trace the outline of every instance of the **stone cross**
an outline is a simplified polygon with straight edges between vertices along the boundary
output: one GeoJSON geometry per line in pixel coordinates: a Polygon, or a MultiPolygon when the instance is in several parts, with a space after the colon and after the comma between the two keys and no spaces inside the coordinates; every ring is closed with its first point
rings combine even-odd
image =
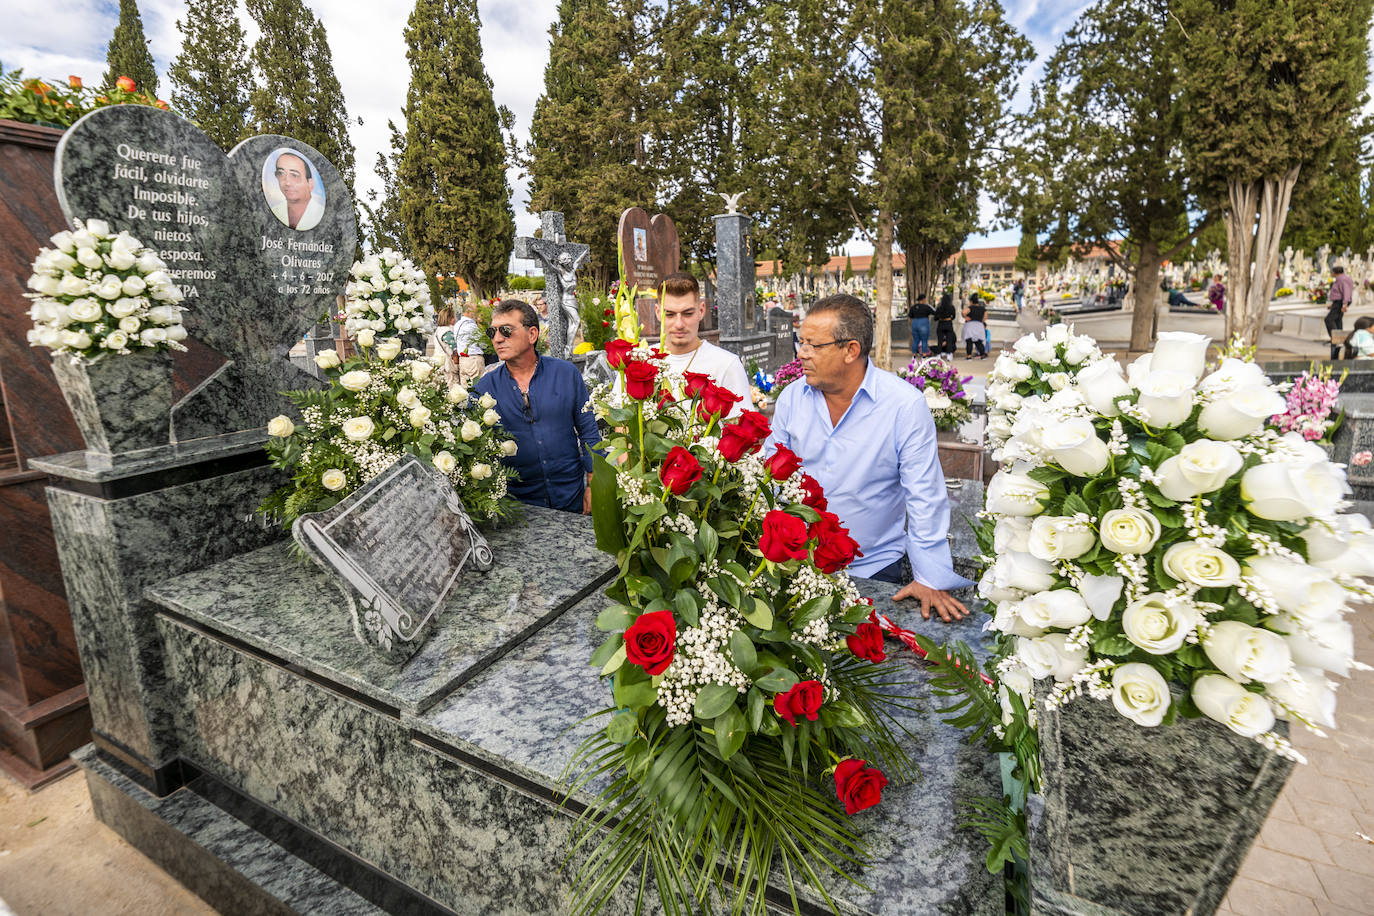
{"type": "Polygon", "coordinates": [[[576,270],[587,262],[590,250],[587,244],[567,242],[564,227],[564,214],[556,211],[541,211],[542,238],[520,237],[515,240],[514,257],[538,261],[545,274],[545,297],[549,304],[549,330],[548,353],[558,358],[570,359],[580,325],[579,310],[576,297],[576,270]]]}

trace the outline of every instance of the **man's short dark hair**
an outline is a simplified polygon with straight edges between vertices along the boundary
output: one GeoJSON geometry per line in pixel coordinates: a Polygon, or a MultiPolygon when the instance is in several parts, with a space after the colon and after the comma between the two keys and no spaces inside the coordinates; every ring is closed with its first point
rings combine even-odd
{"type": "Polygon", "coordinates": [[[1344,267],[1341,265],[1333,265],[1332,270],[1333,274],[1340,274],[1344,273],[1344,267]]]}
{"type": "Polygon", "coordinates": [[[856,297],[846,294],[837,294],[819,300],[811,306],[807,313],[808,317],[825,313],[834,313],[836,317],[834,335],[837,340],[855,340],[860,344],[861,356],[868,357],[872,346],[874,330],[874,317],[867,305],[856,297]]]}
{"type": "Polygon", "coordinates": [[[922,301],[928,299],[927,294],[922,293],[917,295],[916,301],[922,301]]]}
{"type": "Polygon", "coordinates": [[[529,328],[539,328],[539,316],[533,307],[522,300],[516,299],[504,299],[499,301],[493,310],[493,323],[497,315],[512,313],[519,313],[522,326],[529,328]]]}
{"type": "Polygon", "coordinates": [[[682,296],[689,295],[693,297],[694,301],[700,301],[700,286],[698,280],[688,272],[679,271],[670,274],[664,278],[662,285],[662,296],[682,296]]]}

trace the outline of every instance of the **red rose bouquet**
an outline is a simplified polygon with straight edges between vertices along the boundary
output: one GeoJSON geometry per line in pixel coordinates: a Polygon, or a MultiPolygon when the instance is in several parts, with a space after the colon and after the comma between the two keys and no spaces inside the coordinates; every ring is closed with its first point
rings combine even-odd
{"type": "Polygon", "coordinates": [[[607,592],[613,602],[596,620],[609,635],[591,661],[609,681],[613,699],[608,725],[584,743],[570,771],[608,786],[582,819],[577,845],[587,851],[576,877],[577,912],[600,910],[633,869],[652,869],[664,912],[712,911],[723,900],[732,911],[762,911],[768,877],[806,882],[824,897],[823,876],[864,860],[864,849],[851,816],[878,803],[887,780],[910,778],[912,766],[895,741],[890,710],[910,696],[903,669],[887,664],[882,635],[844,569],[862,553],[794,452],[771,444],[769,419],[750,410],[725,420],[739,399],[702,374],[671,372],[660,354],[641,344],[614,339],[605,348],[621,378],[593,393],[593,409],[612,429],[595,464],[592,506],[599,548],[616,557],[620,571],[607,592]]]}

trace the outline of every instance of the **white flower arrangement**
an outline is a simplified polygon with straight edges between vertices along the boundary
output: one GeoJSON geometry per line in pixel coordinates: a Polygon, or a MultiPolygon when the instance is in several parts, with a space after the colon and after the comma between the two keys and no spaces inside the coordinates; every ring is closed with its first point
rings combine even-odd
{"type": "MultiPolygon", "coordinates": [[[[1072,326],[1054,323],[1039,336],[1027,335],[1017,340],[1010,351],[1004,352],[997,358],[987,380],[988,444],[995,460],[1016,460],[1017,455],[1003,455],[1004,444],[1012,437],[1017,415],[1022,406],[1037,408],[1051,400],[1058,393],[1071,388],[1079,375],[1087,371],[1092,378],[1106,374],[1104,389],[1092,385],[1082,385],[1079,390],[1085,398],[1091,394],[1096,403],[1108,403],[1119,387],[1112,383],[1110,375],[1114,370],[1119,377],[1119,365],[1111,358],[1104,355],[1091,337],[1075,334],[1072,326]]],[[[1069,399],[1066,395],[1057,402],[1062,404],[1069,399]]]]}
{"type": "Polygon", "coordinates": [[[181,342],[188,336],[181,317],[183,294],[172,281],[161,258],[126,231],[115,233],[105,220],[76,221],[76,231],[62,231],[51,237],[52,248],[42,247],[33,263],[26,297],[34,301],[29,313],[35,324],[26,336],[30,346],[50,348],[55,354],[67,354],[76,361],[93,363],[111,354],[126,355],[140,350],[187,349],[181,342]]]}
{"type": "MultiPolygon", "coordinates": [[[[1352,657],[1351,603],[1374,595],[1364,577],[1374,576],[1374,532],[1362,516],[1342,514],[1349,490],[1343,469],[1295,432],[1282,436],[1265,424],[1285,404],[1281,392],[1255,364],[1226,357],[1213,373],[1202,376],[1209,339],[1193,333],[1162,333],[1156,350],[1134,361],[1125,374],[1085,354],[1071,383],[1048,397],[1035,393],[1017,402],[1001,452],[1011,462],[991,480],[978,539],[988,565],[978,591],[996,610],[988,627],[1002,634],[999,675],[1031,708],[1030,681],[1053,677],[1050,709],[1082,694],[1112,701],[1117,711],[1142,727],[1172,723],[1177,716],[1206,716],[1295,760],[1302,756],[1271,729],[1277,718],[1302,724],[1315,732],[1334,723],[1335,687],[1327,678],[1361,666],[1352,657]]],[[[1002,374],[1005,385],[1043,378],[1052,354],[1045,340],[1030,342],[1007,367],[1024,366],[1032,375],[1002,374]]],[[[1067,341],[1058,342],[1053,356],[1062,360],[1067,341]]]]}
{"type": "Polygon", "coordinates": [[[390,248],[353,263],[350,272],[350,279],[345,288],[344,329],[346,336],[367,347],[384,345],[386,341],[377,338],[392,338],[404,333],[424,331],[432,304],[425,272],[390,248]]]}

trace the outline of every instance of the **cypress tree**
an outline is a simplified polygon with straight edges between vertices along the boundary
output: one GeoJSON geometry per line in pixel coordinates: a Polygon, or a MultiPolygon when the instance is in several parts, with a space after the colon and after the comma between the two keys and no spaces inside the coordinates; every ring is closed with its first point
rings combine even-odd
{"type": "Polygon", "coordinates": [[[107,49],[107,70],[102,84],[109,90],[122,75],[134,80],[138,90],[156,99],[158,80],[153,59],[148,47],[148,40],[145,36],[136,0],[120,0],[120,13],[118,22],[107,49]]]}
{"type": "Polygon", "coordinates": [[[174,109],[195,123],[223,149],[229,150],[248,134],[249,93],[253,87],[244,30],[238,20],[235,0],[199,0],[189,6],[186,18],[176,22],[183,39],[181,51],[171,64],[168,73],[172,83],[171,97],[174,109]]]}
{"type": "Polygon", "coordinates": [[[604,289],[618,272],[617,226],[621,212],[632,205],[651,206],[654,201],[654,183],[647,160],[645,119],[654,106],[649,103],[640,20],[645,5],[639,0],[561,0],[558,20],[550,29],[550,56],[545,72],[545,88],[534,109],[530,140],[522,161],[531,178],[530,211],[562,210],[569,238],[590,245],[589,269],[597,286],[604,289]]]}
{"type": "Polygon", "coordinates": [[[258,81],[250,95],[254,132],[288,135],[316,147],[335,166],[351,189],[354,175],[354,149],[349,138],[346,107],[334,69],[324,28],[300,0],[246,0],[247,9],[262,30],[250,58],[258,81]]]}
{"type": "Polygon", "coordinates": [[[381,193],[374,189],[368,191],[368,202],[360,204],[365,220],[360,233],[368,248],[374,252],[389,248],[401,251],[413,259],[413,253],[399,214],[400,192],[396,177],[405,147],[405,138],[393,121],[388,120],[391,145],[391,153],[377,153],[375,171],[382,184],[381,193]]]}
{"type": "Polygon", "coordinates": [[[514,117],[504,107],[498,112],[483,63],[476,0],[418,0],[405,29],[411,73],[405,112],[407,126],[405,146],[396,174],[400,195],[400,216],[416,257],[430,275],[461,275],[480,297],[497,292],[504,281],[513,245],[514,223],[505,171],[506,160],[502,129],[509,130],[514,117]]]}

